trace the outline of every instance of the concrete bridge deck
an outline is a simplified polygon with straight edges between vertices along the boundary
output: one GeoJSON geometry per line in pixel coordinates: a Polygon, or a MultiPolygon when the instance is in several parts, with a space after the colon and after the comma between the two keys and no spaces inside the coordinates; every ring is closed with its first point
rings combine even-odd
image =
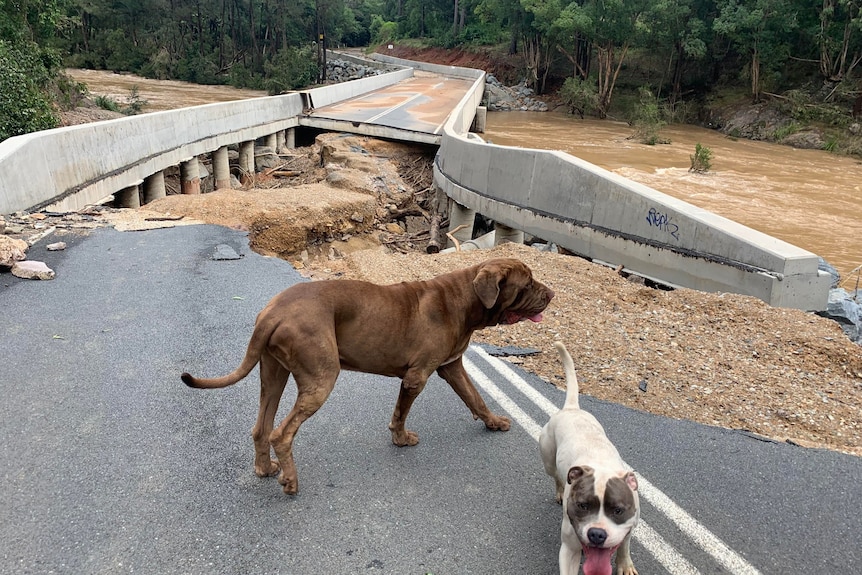
{"type": "Polygon", "coordinates": [[[307,109],[299,120],[300,125],[335,131],[343,131],[416,142],[439,145],[442,137],[443,126],[451,113],[473,85],[473,80],[428,73],[419,73],[396,84],[346,100],[318,108],[307,109]]]}

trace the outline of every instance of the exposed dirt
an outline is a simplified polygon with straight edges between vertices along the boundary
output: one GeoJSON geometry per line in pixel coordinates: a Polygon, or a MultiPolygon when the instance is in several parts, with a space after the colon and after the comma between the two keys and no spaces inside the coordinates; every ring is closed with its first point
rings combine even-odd
{"type": "Polygon", "coordinates": [[[492,49],[483,50],[479,49],[474,50],[434,48],[420,48],[394,44],[391,50],[385,44],[377,48],[377,52],[399,58],[445,65],[482,69],[491,74],[506,85],[512,85],[523,79],[524,72],[522,68],[520,56],[508,56],[492,49]]]}

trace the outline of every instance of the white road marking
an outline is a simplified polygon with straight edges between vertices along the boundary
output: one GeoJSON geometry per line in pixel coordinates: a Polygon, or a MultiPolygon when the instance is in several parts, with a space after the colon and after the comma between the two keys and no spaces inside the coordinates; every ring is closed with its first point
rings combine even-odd
{"type": "MultiPolygon", "coordinates": [[[[712,533],[666,495],[637,473],[640,495],[677,525],[681,531],[730,572],[736,575],[760,575],[759,571],[712,533]]],[[[543,425],[538,424],[471,362],[465,356],[462,361],[470,377],[537,441],[543,425]]],[[[641,532],[640,527],[634,533],[633,537],[673,574],[686,575],[695,575],[699,573],[690,563],[649,526],[641,532]]],[[[559,408],[530,385],[503,361],[490,355],[478,346],[470,346],[470,350],[483,359],[503,377],[549,416],[556,412],[559,408]]]]}
{"type": "Polygon", "coordinates": [[[419,92],[408,98],[402,102],[385,110],[382,112],[364,121],[364,123],[371,123],[375,121],[381,117],[388,114],[393,111],[405,105],[423,95],[423,93],[419,92]]]}

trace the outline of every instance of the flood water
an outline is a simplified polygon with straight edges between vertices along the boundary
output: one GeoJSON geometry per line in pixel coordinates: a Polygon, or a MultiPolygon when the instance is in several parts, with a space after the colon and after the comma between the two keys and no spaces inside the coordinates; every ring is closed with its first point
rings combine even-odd
{"type": "Polygon", "coordinates": [[[715,131],[686,125],[667,126],[660,134],[671,144],[647,146],[628,139],[633,130],[623,122],[582,119],[561,112],[488,112],[485,138],[496,144],[563,151],[659,191],[783,240],[823,257],[844,276],[862,263],[862,163],[858,160],[814,150],[800,150],[776,144],[729,138],[715,131]],[[689,173],[690,159],[698,142],[712,150],[711,170],[705,174],[689,173]]]}
{"type": "Polygon", "coordinates": [[[148,79],[132,74],[98,70],[66,69],[66,73],[78,82],[87,84],[92,95],[108,97],[121,105],[126,105],[133,90],[137,90],[137,94],[141,101],[145,101],[142,112],[153,112],[218,102],[230,101],[263,96],[267,96],[267,92],[245,89],[240,89],[229,86],[217,86],[199,85],[181,81],[148,79]]]}

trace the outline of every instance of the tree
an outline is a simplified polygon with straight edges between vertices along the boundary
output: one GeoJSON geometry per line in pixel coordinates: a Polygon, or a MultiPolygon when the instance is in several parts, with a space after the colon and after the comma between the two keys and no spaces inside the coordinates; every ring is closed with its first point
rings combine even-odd
{"type": "Polygon", "coordinates": [[[819,69],[823,78],[832,81],[841,81],[852,72],[862,59],[862,43],[860,37],[862,30],[862,2],[858,0],[823,0],[822,6],[819,10],[819,30],[817,36],[819,51],[819,69]]]}
{"type": "Polygon", "coordinates": [[[632,44],[637,42],[643,29],[642,20],[644,11],[649,4],[648,0],[584,0],[580,2],[571,2],[561,13],[557,27],[560,33],[578,42],[586,42],[596,49],[598,113],[601,118],[606,117],[609,110],[615,85],[624,60],[632,44]]]}
{"type": "MultiPolygon", "coordinates": [[[[707,54],[708,29],[705,20],[707,14],[699,15],[694,0],[658,0],[649,6],[644,15],[645,36],[650,38],[653,49],[667,53],[667,67],[657,93],[660,97],[667,78],[671,86],[668,102],[672,109],[681,96],[684,66],[687,60],[703,60],[707,54]]],[[[709,5],[703,2],[697,2],[704,13],[709,5]]]]}
{"type": "Polygon", "coordinates": [[[719,14],[713,22],[713,27],[716,32],[727,37],[741,54],[747,54],[749,61],[748,71],[752,99],[756,102],[760,100],[762,89],[762,76],[764,71],[770,72],[779,68],[787,59],[790,49],[790,32],[797,27],[796,15],[789,0],[718,0],[719,14]]]}

